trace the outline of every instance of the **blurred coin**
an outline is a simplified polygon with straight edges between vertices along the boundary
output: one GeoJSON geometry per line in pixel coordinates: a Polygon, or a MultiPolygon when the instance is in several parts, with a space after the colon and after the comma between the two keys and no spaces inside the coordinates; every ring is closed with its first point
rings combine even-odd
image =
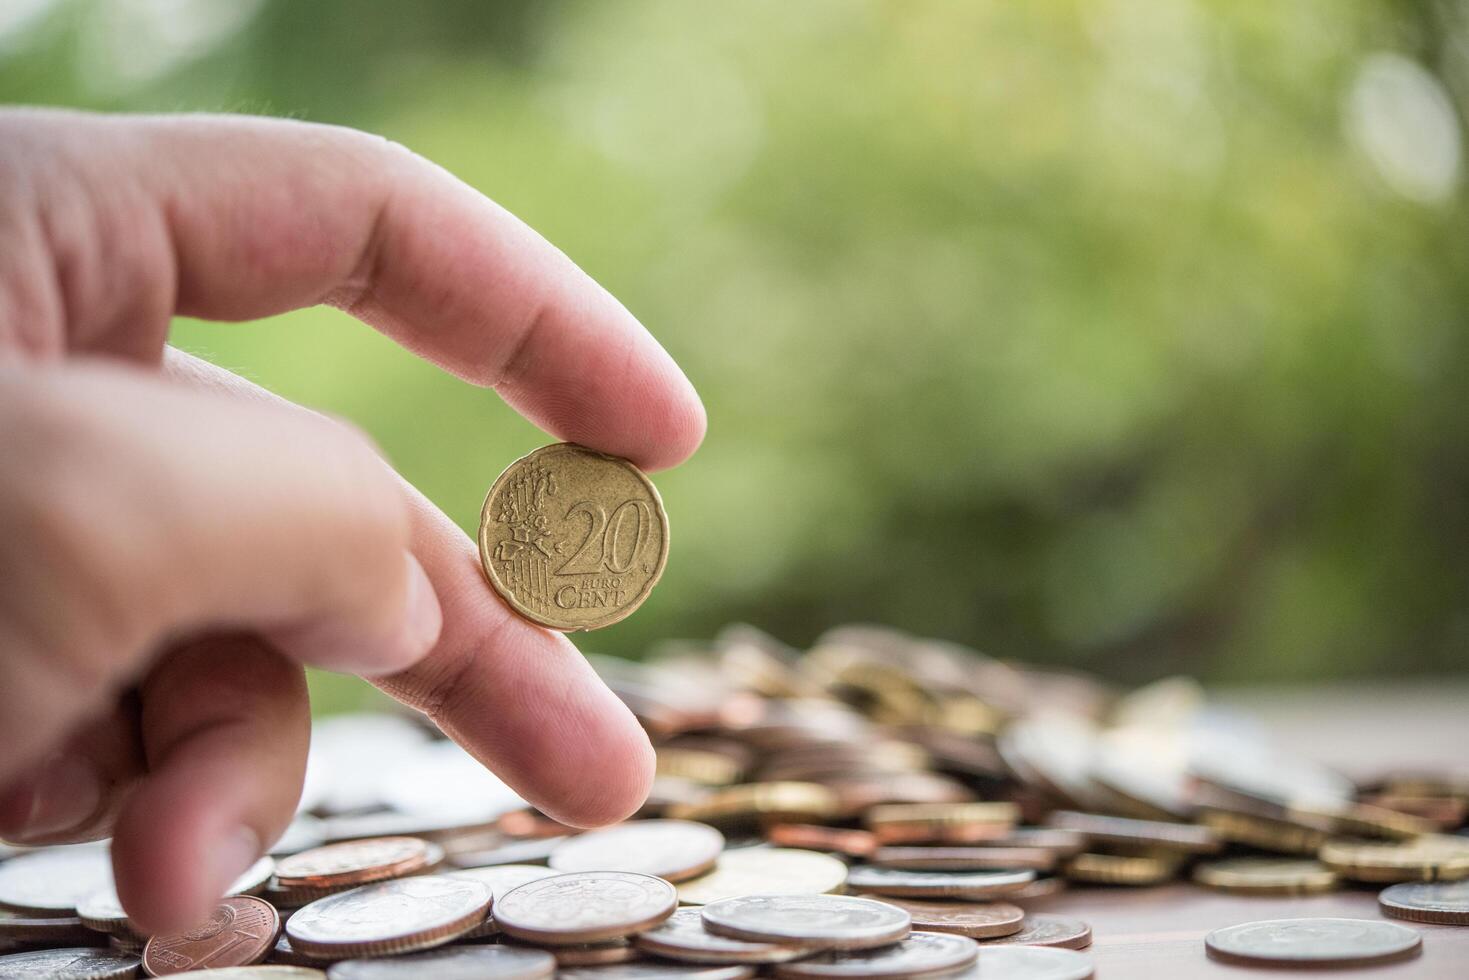
{"type": "Polygon", "coordinates": [[[1266,895],[1312,894],[1330,891],[1337,887],[1339,879],[1335,873],[1315,860],[1265,857],[1238,857],[1201,864],[1193,872],[1194,882],[1225,892],[1266,895]]]}
{"type": "Polygon", "coordinates": [[[852,890],[901,897],[979,899],[1002,896],[1022,888],[1036,878],[1034,871],[992,872],[931,872],[903,871],[880,868],[864,867],[852,869],[848,874],[847,884],[852,890]]]}
{"type": "Polygon", "coordinates": [[[1090,980],[1095,974],[1090,956],[1067,949],[1018,946],[1004,946],[992,948],[985,944],[979,951],[976,963],[972,968],[953,976],[952,980],[1090,980]]]}
{"type": "Polygon", "coordinates": [[[321,826],[322,836],[329,841],[346,841],[397,836],[409,836],[427,839],[458,835],[470,830],[493,830],[498,817],[482,815],[471,820],[449,811],[444,813],[380,811],[371,813],[351,814],[324,818],[321,826]]]}
{"type": "Polygon", "coordinates": [[[959,802],[955,803],[920,803],[886,804],[873,807],[864,816],[867,825],[875,831],[895,826],[927,826],[938,832],[951,828],[961,828],[979,825],[987,828],[999,825],[1008,832],[1018,819],[1019,813],[1014,803],[1000,802],[959,802]]]}
{"type": "Polygon", "coordinates": [[[523,840],[512,840],[490,849],[456,853],[451,860],[452,864],[462,869],[514,864],[533,864],[547,861],[551,853],[569,838],[555,837],[523,840]]]}
{"type": "Polygon", "coordinates": [[[276,867],[276,884],[283,888],[334,888],[358,885],[373,881],[411,874],[427,867],[430,855],[428,842],[414,837],[383,837],[330,844],[281,858],[276,867]]]}
{"type": "Polygon", "coordinates": [[[1054,811],[1046,821],[1050,826],[1083,834],[1092,841],[1106,844],[1160,848],[1203,854],[1216,853],[1222,849],[1223,843],[1207,826],[1117,817],[1071,811],[1054,811]]]}
{"type": "Polygon", "coordinates": [[[1012,723],[1000,734],[997,744],[1000,754],[1008,766],[1024,781],[1042,786],[1055,796],[1071,805],[1086,809],[1098,807],[1103,799],[1090,775],[1097,746],[1098,731],[1090,721],[1077,715],[1050,709],[1012,723]]]}
{"type": "Polygon", "coordinates": [[[961,936],[931,932],[912,932],[908,937],[894,944],[874,949],[822,953],[807,959],[776,965],[775,976],[785,978],[868,978],[872,980],[900,980],[950,974],[976,961],[978,947],[973,940],[961,936]]]}
{"type": "Polygon", "coordinates": [[[91,948],[64,948],[23,952],[0,955],[0,980],[32,980],[45,977],[49,980],[119,980],[136,976],[140,961],[138,956],[91,948]]]}
{"type": "Polygon", "coordinates": [[[1196,818],[1223,840],[1277,853],[1314,856],[1329,837],[1328,833],[1321,829],[1260,815],[1235,812],[1215,807],[1200,807],[1196,818]]]}
{"type": "Polygon", "coordinates": [[[319,818],[306,814],[297,814],[280,837],[269,849],[271,856],[280,856],[292,854],[319,846],[325,842],[323,823],[319,818]]]}
{"type": "Polygon", "coordinates": [[[1321,862],[1343,877],[1356,881],[1378,883],[1413,881],[1453,881],[1469,878],[1469,838],[1446,835],[1426,835],[1410,841],[1387,843],[1331,840],[1322,845],[1319,854],[1321,862]]]}
{"type": "Polygon", "coordinates": [[[876,838],[868,831],[809,824],[776,824],[765,829],[766,837],[771,843],[782,847],[842,853],[848,856],[861,858],[869,856],[877,847],[876,838]]]}
{"type": "Polygon", "coordinates": [[[885,846],[877,849],[870,858],[873,865],[892,869],[957,871],[976,870],[1050,870],[1056,863],[1055,853],[1044,848],[984,846],[885,846]]]}
{"type": "Polygon", "coordinates": [[[720,826],[743,825],[765,822],[818,822],[831,819],[839,813],[840,803],[832,790],[823,785],[805,782],[778,781],[742,784],[719,790],[697,803],[676,805],[669,808],[668,815],[673,818],[716,824],[720,826]]]}
{"type": "Polygon", "coordinates": [[[78,902],[92,893],[113,883],[109,848],[98,844],[84,844],[40,849],[19,855],[0,864],[0,905],[29,911],[74,913],[78,902]]]}
{"type": "Polygon", "coordinates": [[[1397,794],[1379,794],[1363,800],[1369,805],[1417,817],[1431,824],[1438,830],[1451,830],[1462,826],[1469,817],[1469,801],[1460,798],[1397,794]]]}
{"type": "Polygon", "coordinates": [[[990,847],[1040,848],[1050,851],[1060,858],[1085,851],[1088,840],[1086,836],[1075,831],[1045,827],[1016,827],[1003,836],[981,842],[975,846],[990,847]]]}
{"type": "Polygon", "coordinates": [[[1047,899],[1063,892],[1067,889],[1067,883],[1065,879],[1057,877],[1040,878],[1013,892],[1008,893],[1004,896],[1007,901],[1014,902],[1026,902],[1047,899]]]}
{"type": "MultiPolygon", "coordinates": [[[[595,943],[557,946],[549,948],[558,967],[578,967],[608,964],[619,964],[642,959],[641,951],[626,938],[595,943]]],[[[515,940],[509,940],[506,944],[530,948],[540,948],[515,940]]]]}
{"type": "Polygon", "coordinates": [[[537,980],[555,975],[557,960],[549,953],[541,950],[501,945],[445,947],[418,953],[375,959],[347,959],[334,964],[328,969],[329,980],[397,980],[401,978],[431,977],[435,980],[537,980]]]}
{"type": "Polygon", "coordinates": [[[1343,918],[1306,918],[1257,921],[1215,930],[1205,937],[1206,949],[1211,956],[1222,961],[1249,965],[1328,966],[1355,966],[1405,959],[1419,954],[1422,942],[1418,933],[1405,927],[1379,921],[1343,918]]]}
{"type": "Polygon", "coordinates": [[[512,463],[493,483],[483,505],[478,539],[482,565],[492,586],[513,610],[536,624],[563,631],[599,629],[621,620],[642,604],[660,577],[668,556],[669,532],[667,516],[653,483],[629,461],[563,442],[543,447],[512,463]]]}
{"type": "Polygon", "coordinates": [[[208,971],[208,980],[325,980],[328,974],[319,969],[289,965],[250,965],[252,966],[230,967],[208,971]]]}
{"type": "Polygon", "coordinates": [[[331,958],[321,957],[310,957],[295,950],[291,945],[288,937],[283,930],[278,937],[271,953],[268,958],[270,962],[280,964],[311,967],[321,967],[330,962],[331,958]]]}
{"type": "Polygon", "coordinates": [[[840,860],[817,852],[784,848],[740,848],[724,852],[719,858],[714,870],[703,876],[678,884],[678,898],[683,904],[700,905],[728,898],[754,894],[779,895],[823,894],[840,890],[848,876],[847,866],[840,860]]]}
{"type": "Polygon", "coordinates": [[[271,856],[263,856],[257,860],[232,882],[226,891],[226,895],[258,894],[270,880],[276,869],[276,862],[271,856]]]}
{"type": "Polygon", "coordinates": [[[96,931],[88,927],[78,916],[13,912],[0,909],[0,943],[8,942],[69,947],[100,945],[105,941],[96,931]]]}
{"type": "Polygon", "coordinates": [[[1355,796],[1356,787],[1349,779],[1312,761],[1289,756],[1276,745],[1239,736],[1224,729],[1201,733],[1187,766],[1195,779],[1237,795],[1281,805],[1344,804],[1355,796]]]}
{"type": "Polygon", "coordinates": [[[560,873],[543,866],[515,864],[508,864],[487,867],[473,868],[443,873],[443,877],[456,878],[465,878],[479,881],[490,887],[493,894],[497,899],[510,890],[528,882],[551,876],[560,873]]]}
{"type": "Polygon", "coordinates": [[[1011,935],[1021,930],[1026,914],[1020,907],[1004,902],[982,903],[947,902],[908,900],[880,896],[879,900],[903,909],[909,913],[914,929],[929,932],[944,932],[976,939],[987,939],[1011,935]]]}
{"type": "Polygon", "coordinates": [[[755,968],[746,966],[702,966],[641,961],[636,963],[607,966],[562,968],[556,975],[559,980],[743,980],[755,976],[755,968]]]}
{"type": "Polygon", "coordinates": [[[1380,911],[1391,917],[1413,921],[1452,925],[1469,925],[1469,881],[1447,883],[1404,883],[1392,885],[1378,895],[1380,911]]]}
{"type": "Polygon", "coordinates": [[[155,935],[148,940],[143,952],[142,964],[150,976],[160,976],[196,970],[252,965],[264,960],[273,947],[281,923],[276,909],[264,900],[249,896],[227,896],[217,903],[207,922],[183,932],[155,935]]]}
{"type": "Polygon", "coordinates": [[[983,946],[1004,945],[1071,948],[1080,949],[1089,946],[1092,940],[1092,931],[1088,924],[1078,919],[1060,916],[1027,914],[1021,930],[1007,936],[983,941],[983,946]]]}
{"type": "Polygon", "coordinates": [[[1100,884],[1143,886],[1160,884],[1173,879],[1178,873],[1181,859],[1174,855],[1146,856],[1083,853],[1069,859],[1064,868],[1064,875],[1072,881],[1100,884]]]}
{"type": "Polygon", "coordinates": [[[674,882],[697,876],[712,867],[724,848],[725,837],[709,825],[683,820],[643,820],[582,834],[564,841],[550,855],[548,863],[552,869],[563,872],[584,871],[624,871],[657,876],[674,882]]]}
{"type": "Polygon", "coordinates": [[[561,874],[527,883],[509,891],[494,904],[494,919],[504,932],[514,937],[543,945],[576,945],[625,937],[646,930],[668,918],[677,905],[677,894],[671,884],[657,877],[633,873],[597,871],[561,874]]]}
{"type": "Polygon", "coordinates": [[[491,888],[478,881],[433,875],[403,878],[373,883],[314,901],[292,914],[285,928],[293,948],[305,955],[327,957],[368,957],[423,949],[446,943],[481,925],[491,904],[491,888]]]}
{"type": "Polygon", "coordinates": [[[681,908],[656,928],[636,936],[634,942],[639,948],[654,955],[681,961],[712,964],[758,964],[782,962],[808,955],[821,947],[808,944],[745,941],[714,934],[705,929],[700,908],[681,908]]]}
{"type": "Polygon", "coordinates": [[[825,895],[801,896],[756,896],[723,899],[703,908],[702,917],[706,928],[719,934],[752,941],[808,943],[835,949],[863,949],[890,944],[905,938],[911,930],[909,914],[894,906],[866,898],[825,895]]]}

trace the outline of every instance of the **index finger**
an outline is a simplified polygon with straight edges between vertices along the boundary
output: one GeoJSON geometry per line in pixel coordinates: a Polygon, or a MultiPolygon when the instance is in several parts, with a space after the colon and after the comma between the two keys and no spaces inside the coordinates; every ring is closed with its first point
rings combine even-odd
{"type": "MultiPolygon", "coordinates": [[[[227,320],[255,318],[322,302],[338,306],[467,381],[493,387],[522,414],[556,436],[629,458],[649,469],[672,465],[690,455],[704,436],[705,413],[690,383],[662,347],[624,307],[557,249],[502,207],[430,162],[385,139],[338,127],[241,116],[115,117],[39,112],[0,114],[0,145],[10,141],[12,159],[35,170],[23,185],[40,189],[40,225],[56,260],[58,288],[79,294],[63,298],[71,339],[107,338],[110,331],[135,330],[139,312],[165,318],[175,313],[227,320]],[[109,244],[124,249],[127,281],[92,289],[120,263],[99,261],[99,271],[74,271],[109,244]]],[[[135,337],[115,346],[136,351],[135,337]]]]}

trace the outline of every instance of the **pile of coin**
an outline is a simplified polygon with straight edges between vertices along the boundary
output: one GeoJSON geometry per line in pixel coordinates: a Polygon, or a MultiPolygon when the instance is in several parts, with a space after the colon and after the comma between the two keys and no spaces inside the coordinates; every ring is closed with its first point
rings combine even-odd
{"type": "MultiPolygon", "coordinates": [[[[1270,743],[1206,703],[1196,685],[1176,678],[1125,694],[1084,677],[991,660],[969,650],[869,626],[835,629],[802,655],[743,625],[705,645],[673,644],[638,663],[592,658],[599,671],[643,723],[657,746],[658,779],[643,812],[620,826],[579,834],[542,816],[416,715],[394,714],[332,717],[317,723],[301,813],[273,853],[236,882],[209,922],[178,936],[140,936],[117,902],[103,845],[4,852],[0,887],[0,976],[118,977],[230,968],[213,976],[590,978],[963,977],[1081,980],[1093,974],[1088,923],[1036,910],[1065,888],[1155,886],[1176,880],[1239,894],[1305,895],[1339,888],[1380,888],[1383,915],[1422,922],[1469,925],[1469,838],[1458,834],[1469,808],[1469,784],[1431,773],[1391,774],[1362,787],[1270,743]]],[[[1292,919],[1221,928],[1198,951],[1225,962],[1330,965],[1397,959],[1419,951],[1419,933],[1384,920],[1292,919]]]]}

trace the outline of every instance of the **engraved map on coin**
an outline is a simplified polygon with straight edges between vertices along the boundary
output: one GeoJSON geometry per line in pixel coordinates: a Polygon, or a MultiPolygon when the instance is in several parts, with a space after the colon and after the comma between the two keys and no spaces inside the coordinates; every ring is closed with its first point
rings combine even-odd
{"type": "Polygon", "coordinates": [[[1323,965],[1355,965],[1403,958],[1417,954],[1422,944],[1418,933],[1402,926],[1379,921],[1339,918],[1269,920],[1248,923],[1216,930],[1206,936],[1206,949],[1217,959],[1246,963],[1277,963],[1323,965]]]}
{"type": "Polygon", "coordinates": [[[563,631],[596,629],[619,621],[643,603],[661,574],[667,558],[669,540],[667,516],[657,492],[648,478],[629,462],[567,443],[541,448],[510,465],[493,483],[482,508],[479,538],[481,561],[492,586],[516,612],[538,624],[563,631]]]}

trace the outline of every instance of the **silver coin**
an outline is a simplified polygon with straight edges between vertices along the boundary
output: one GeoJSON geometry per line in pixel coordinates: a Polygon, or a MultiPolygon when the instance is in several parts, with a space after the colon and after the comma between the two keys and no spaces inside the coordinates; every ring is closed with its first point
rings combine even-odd
{"type": "Polygon", "coordinates": [[[212,969],[207,971],[208,980],[325,980],[328,975],[320,969],[291,965],[266,964],[212,969]]]}
{"type": "Polygon", "coordinates": [[[467,869],[478,867],[512,864],[532,864],[538,862],[545,862],[553,851],[569,838],[561,836],[549,838],[536,838],[524,840],[514,840],[493,848],[455,854],[451,862],[457,867],[467,869]]]}
{"type": "Polygon", "coordinates": [[[650,929],[671,915],[677,904],[677,895],[672,885],[658,877],[624,872],[579,872],[551,876],[513,888],[495,903],[493,917],[502,930],[511,936],[545,945],[578,945],[619,938],[650,929]]]}
{"type": "Polygon", "coordinates": [[[497,945],[438,948],[427,952],[377,959],[354,959],[338,962],[328,969],[328,980],[394,980],[398,978],[432,977],[436,980],[535,980],[552,976],[556,969],[556,957],[543,950],[497,945]]]}
{"type": "Polygon", "coordinates": [[[1007,936],[984,940],[983,946],[1003,945],[1059,947],[1078,949],[1092,945],[1092,930],[1088,924],[1076,918],[1050,915],[1027,914],[1020,930],[1007,936]]]}
{"type": "Polygon", "coordinates": [[[756,968],[748,966],[701,966],[647,962],[581,967],[561,968],[556,975],[559,980],[745,980],[756,975],[756,968]]]}
{"type": "Polygon", "coordinates": [[[869,867],[853,868],[848,875],[848,886],[854,891],[896,896],[984,899],[1021,890],[1035,879],[1035,871],[975,872],[921,872],[869,867]]]}
{"type": "Polygon", "coordinates": [[[128,916],[122,907],[114,886],[110,884],[94,891],[80,900],[77,904],[76,910],[79,917],[95,928],[110,932],[117,928],[122,928],[129,924],[128,916]]]}
{"type": "Polygon", "coordinates": [[[53,980],[111,980],[135,976],[141,961],[139,956],[92,948],[65,948],[16,953],[0,956],[0,980],[32,980],[41,976],[53,980]]]}
{"type": "Polygon", "coordinates": [[[112,872],[108,847],[96,843],[48,848],[21,855],[0,864],[0,904],[26,910],[74,912],[78,903],[90,894],[112,884],[112,872]]]}
{"type": "Polygon", "coordinates": [[[1452,925],[1469,925],[1469,881],[1427,883],[1417,882],[1392,885],[1379,893],[1379,908],[1389,916],[1416,921],[1452,925]]]}
{"type": "Polygon", "coordinates": [[[810,978],[865,978],[872,980],[901,980],[912,977],[924,977],[952,973],[976,961],[979,944],[967,937],[928,932],[913,932],[905,939],[895,944],[873,949],[821,954],[801,961],[781,964],[776,967],[776,977],[801,979],[810,978]]]}
{"type": "Polygon", "coordinates": [[[543,866],[522,864],[507,864],[494,866],[466,869],[444,873],[443,877],[458,878],[465,878],[479,881],[489,886],[496,899],[522,884],[552,876],[559,873],[543,866]]]}
{"type": "Polygon", "coordinates": [[[875,900],[849,896],[808,895],[804,896],[750,896],[725,899],[703,907],[702,918],[708,930],[735,938],[758,941],[808,943],[839,949],[862,949],[894,943],[906,937],[911,929],[911,917],[907,911],[875,900]]]}
{"type": "Polygon", "coordinates": [[[278,840],[269,849],[270,854],[276,856],[285,856],[320,846],[324,843],[322,820],[307,814],[297,814],[278,840]]]}
{"type": "Polygon", "coordinates": [[[724,848],[725,838],[719,831],[705,824],[684,820],[642,820],[586,833],[567,839],[551,852],[548,863],[551,868],[564,872],[591,871],[622,871],[654,875],[674,882],[697,876],[712,867],[724,848]]]}
{"type": "Polygon", "coordinates": [[[319,899],[296,911],[287,921],[286,932],[294,949],[309,955],[376,955],[413,950],[447,942],[479,925],[492,902],[489,887],[477,881],[436,876],[417,876],[374,883],[319,899]]]}
{"type": "Polygon", "coordinates": [[[963,972],[951,976],[948,980],[1090,980],[1095,974],[1090,956],[1067,949],[1015,946],[993,948],[982,948],[974,965],[963,972]]]}
{"type": "Polygon", "coordinates": [[[1405,958],[1418,954],[1422,937],[1412,929],[1381,921],[1339,918],[1303,918],[1257,921],[1216,930],[1206,935],[1205,942],[1209,954],[1224,961],[1261,964],[1357,965],[1405,958]]]}
{"type": "Polygon", "coordinates": [[[639,948],[652,954],[686,962],[713,964],[755,964],[784,962],[807,955],[821,948],[810,944],[761,942],[739,940],[712,933],[705,929],[700,908],[687,907],[680,909],[656,928],[638,935],[634,941],[639,948]]]}

